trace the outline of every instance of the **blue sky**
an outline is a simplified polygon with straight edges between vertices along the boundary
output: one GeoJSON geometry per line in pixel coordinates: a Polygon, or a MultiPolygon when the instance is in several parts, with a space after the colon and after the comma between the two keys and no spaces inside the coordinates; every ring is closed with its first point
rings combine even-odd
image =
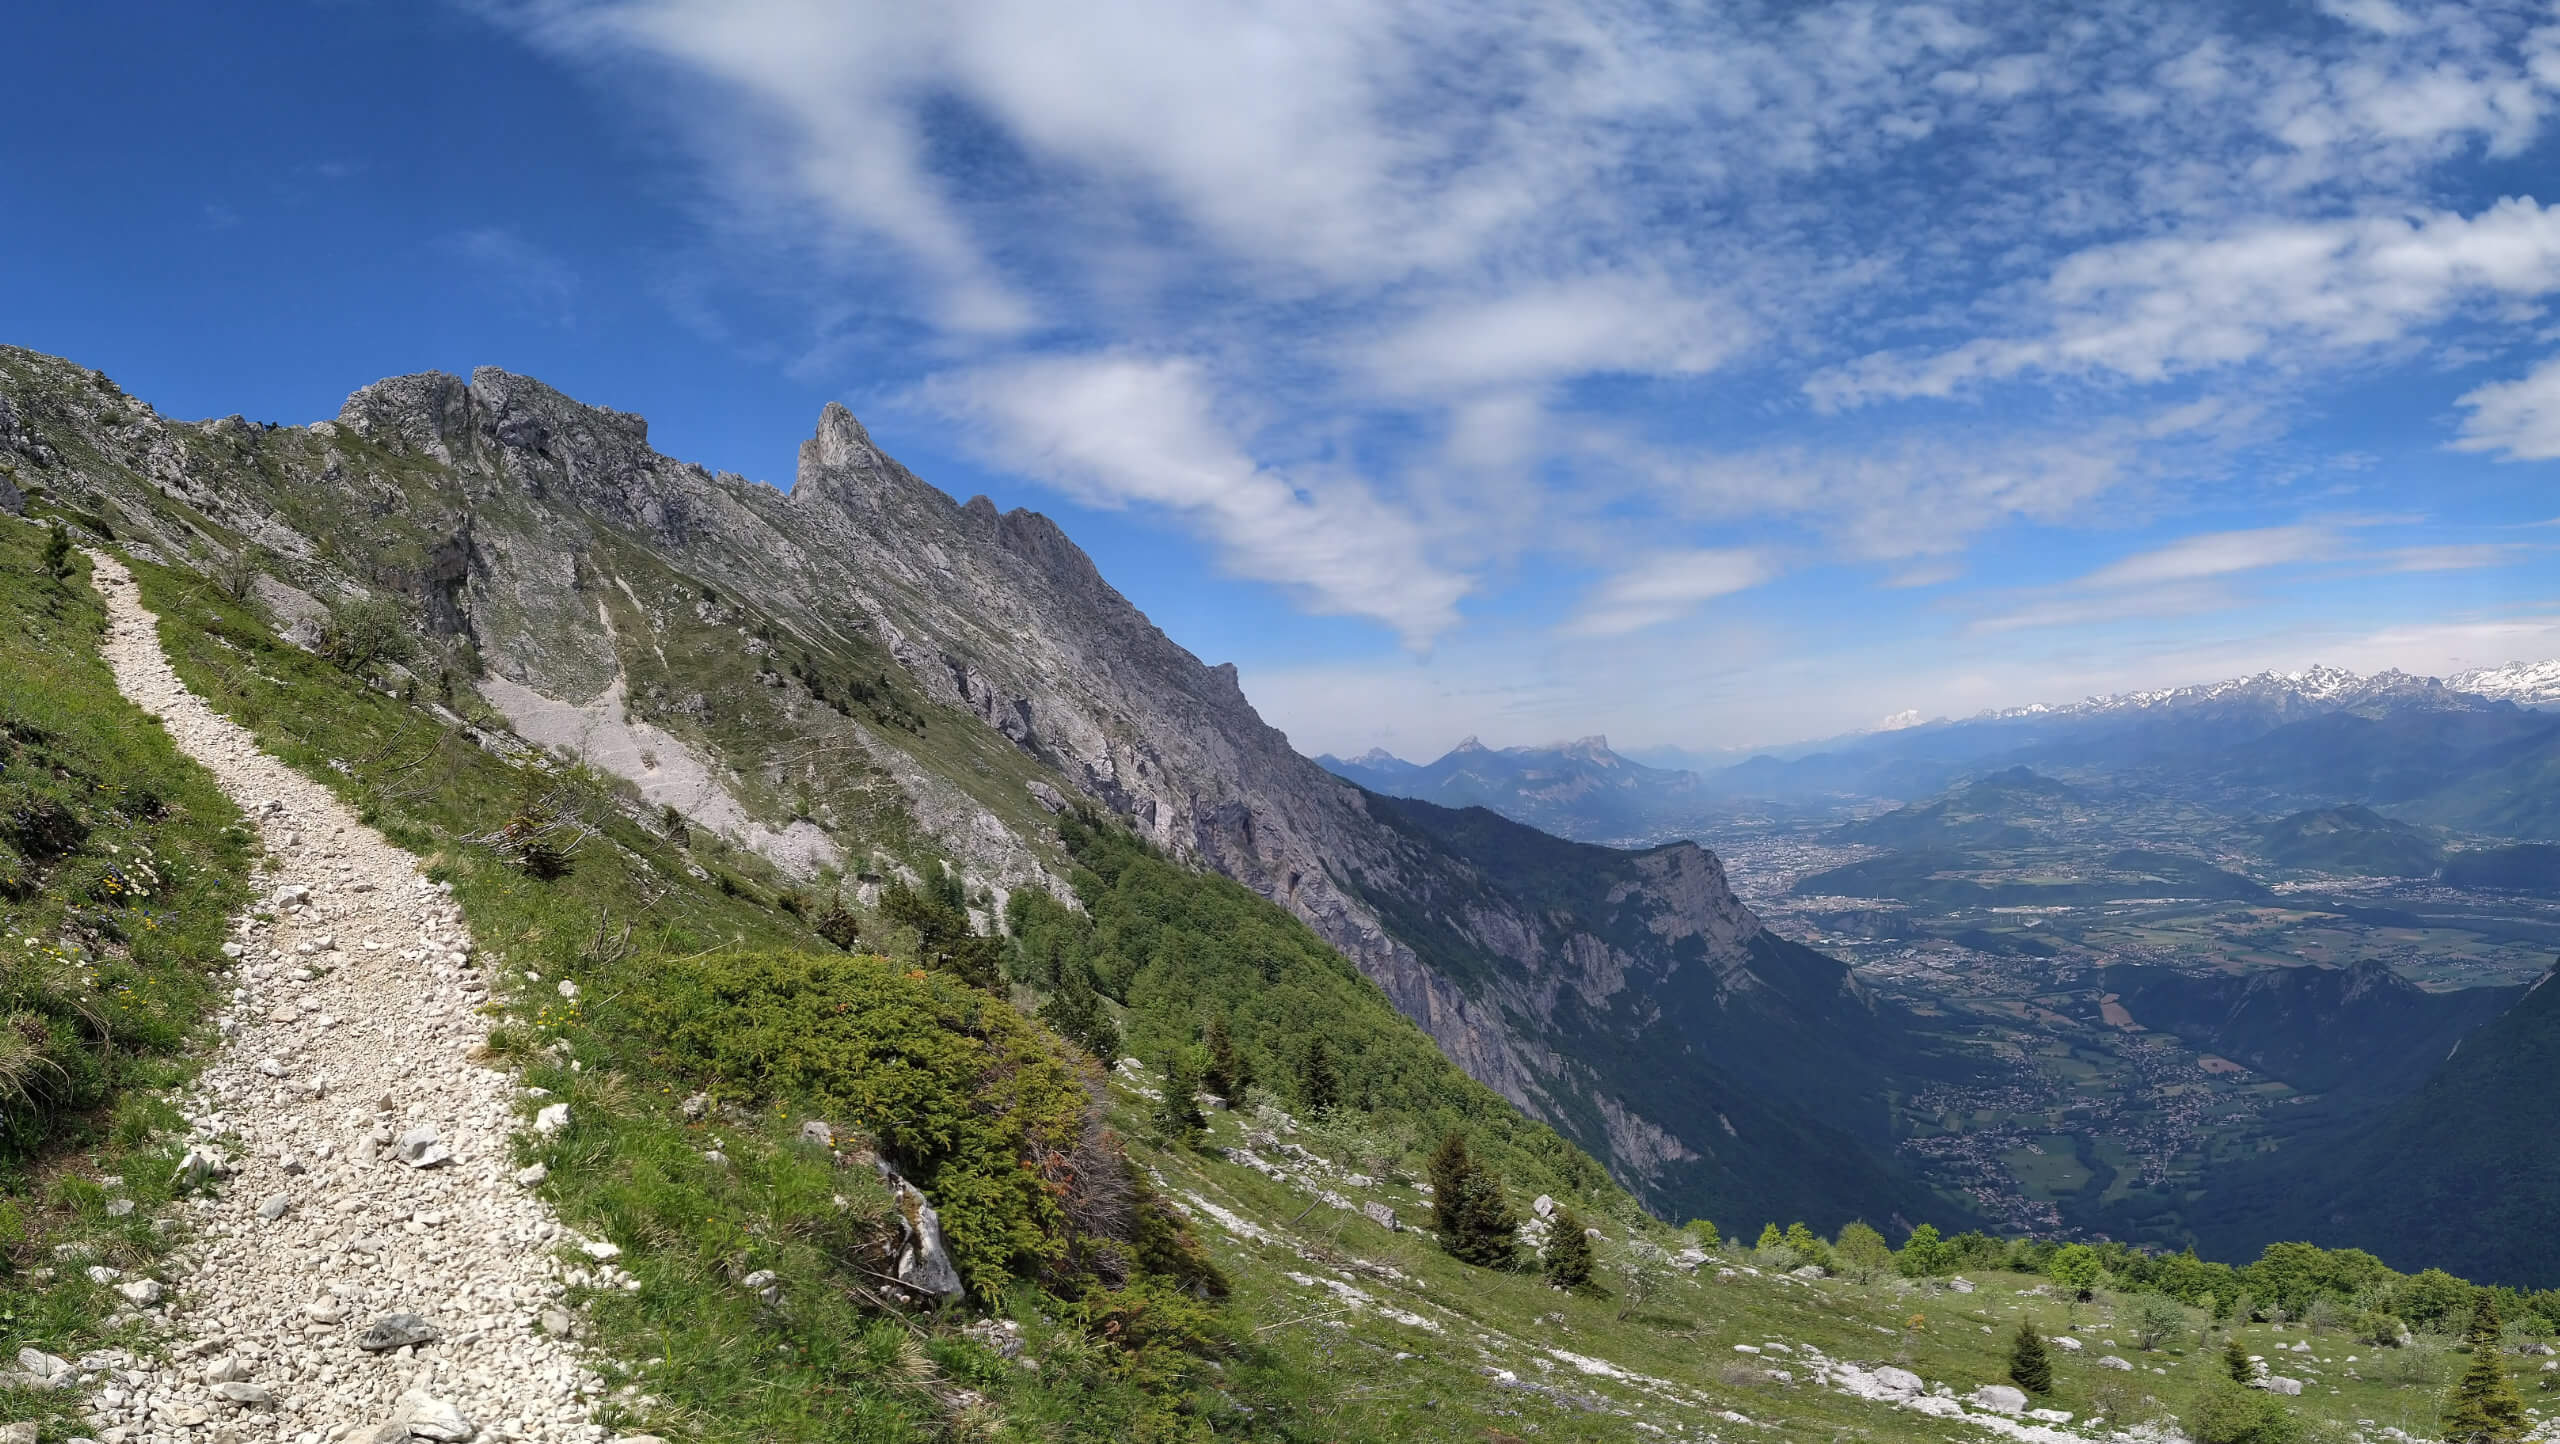
{"type": "Polygon", "coordinates": [[[1502,744],[1605,731],[1622,745],[1728,746],[2311,662],[2436,672],[2560,654],[2560,173],[2560,15],[2547,5],[1791,5],[1225,3],[845,5],[788,0],[526,0],[400,5],[342,2],[230,11],[172,4],[34,8],[13,18],[17,122],[0,134],[0,338],[95,364],[169,413],[310,421],[377,375],[495,363],[648,417],[662,450],[782,484],[822,402],[842,398],[928,479],[1057,515],[1120,588],[1204,660],[1235,660],[1254,701],[1305,749],[1434,754],[1468,732],[1502,744]]]}

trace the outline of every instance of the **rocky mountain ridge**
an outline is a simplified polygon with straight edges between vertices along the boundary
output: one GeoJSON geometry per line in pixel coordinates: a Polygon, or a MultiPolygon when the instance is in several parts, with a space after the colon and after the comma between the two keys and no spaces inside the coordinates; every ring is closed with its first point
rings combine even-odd
{"type": "Polygon", "coordinates": [[[2457,691],[2508,701],[2527,707],[2548,707],[2560,705],[2560,658],[2534,662],[2515,661],[2496,668],[2475,669],[2456,674],[2446,679],[2447,686],[2457,691]]]}
{"type": "MultiPolygon", "coordinates": [[[[1168,853],[1223,872],[1284,905],[1340,950],[1469,1072],[1591,1150],[1664,1212],[1760,1211],[1768,1181],[1805,1148],[1867,1157],[1884,1104],[1881,1077],[1834,1040],[1892,1030],[1834,964],[1768,935],[1699,849],[1576,854],[1587,912],[1558,911],[1529,878],[1459,844],[1469,817],[1394,808],[1300,756],[1252,710],[1231,666],[1206,666],[1148,622],[1045,516],[948,498],[882,452],[848,410],[825,408],[788,493],[655,453],[644,421],[499,370],[394,377],[356,391],[334,421],[305,428],[163,421],[91,371],[24,351],[0,351],[11,471],[136,546],[211,570],[245,547],[265,557],[280,595],[294,607],[365,593],[398,599],[430,638],[420,683],[475,690],[530,739],[574,751],[642,794],[812,877],[934,854],[952,856],[996,912],[1011,888],[1061,889],[1048,815],[1073,795],[1122,818],[1168,853]],[[1844,1095],[1861,1100],[1854,1130],[1821,1121],[1844,1095]],[[1664,1057],[1691,1060],[1686,1076],[1664,1076],[1664,1057]],[[1676,1021],[1677,1037],[1626,1036],[1676,1021]]],[[[1881,1166],[1815,1201],[1843,1215],[1889,1216],[1917,1197],[1881,1166]]]]}

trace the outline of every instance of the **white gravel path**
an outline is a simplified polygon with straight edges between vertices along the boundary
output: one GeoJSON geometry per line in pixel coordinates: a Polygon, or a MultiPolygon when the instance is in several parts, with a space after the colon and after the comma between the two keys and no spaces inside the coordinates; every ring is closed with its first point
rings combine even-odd
{"type": "Polygon", "coordinates": [[[91,554],[112,621],[104,651],[122,689],[253,816],[283,871],[259,883],[273,923],[236,919],[237,970],[218,1048],[187,1106],[196,1161],[219,1159],[216,1193],[179,1206],[192,1238],[171,1261],[169,1286],[140,1277],[117,1281],[140,1312],[165,1323],[176,1341],[165,1360],[116,1359],[89,1406],[101,1444],[313,1444],[408,1438],[603,1442],[587,1408],[604,1387],[566,1339],[574,1319],[561,1300],[570,1281],[637,1286],[609,1262],[612,1247],[570,1234],[516,1177],[507,1149],[520,1089],[507,1075],[470,1061],[487,1028],[474,1009],[488,997],[457,908],[420,874],[420,864],[187,690],[168,665],[130,574],[110,556],[91,554]],[[371,1353],[358,1346],[370,1327],[392,1314],[417,1315],[440,1339],[371,1353]]]}

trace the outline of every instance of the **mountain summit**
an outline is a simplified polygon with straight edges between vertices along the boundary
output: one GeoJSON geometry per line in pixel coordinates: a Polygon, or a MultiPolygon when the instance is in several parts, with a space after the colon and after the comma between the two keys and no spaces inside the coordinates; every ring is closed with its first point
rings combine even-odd
{"type": "MultiPolygon", "coordinates": [[[[49,439],[23,472],[113,525],[137,551],[175,557],[249,544],[290,562],[277,610],[310,617],[341,596],[393,595],[416,605],[448,653],[480,675],[427,683],[476,689],[526,738],[576,755],[662,806],[807,878],[876,866],[852,850],[911,837],[954,860],[994,916],[1022,889],[1069,895],[1054,814],[1075,802],[1122,818],[1164,854],[1225,874],[1285,907],[1336,948],[1470,1073],[1585,1147],[1664,1213],[1800,1215],[1819,1222],[1920,1213],[1933,1205],[1890,1164],[1887,1063],[1901,1047],[1898,1015],[1860,993],[1841,964],[1778,938],[1734,898],[1715,858],[1690,844],[1639,852],[1579,848],[1478,813],[1383,799],[1303,758],[1254,712],[1230,666],[1207,666],[1147,621],[1048,517],[950,498],[887,455],[843,406],[823,409],[788,493],[656,453],[642,417],[577,401],[536,380],[493,369],[394,377],[356,391],[333,421],[305,428],[173,423],[100,400],[91,372],[25,351],[0,351],[0,398],[49,439]],[[944,707],[976,719],[964,728],[928,721],[944,707]],[[216,517],[237,543],[215,539],[193,516],[216,517]]],[[[1649,786],[1657,777],[1588,740],[1570,752],[1575,768],[1649,786]]]]}

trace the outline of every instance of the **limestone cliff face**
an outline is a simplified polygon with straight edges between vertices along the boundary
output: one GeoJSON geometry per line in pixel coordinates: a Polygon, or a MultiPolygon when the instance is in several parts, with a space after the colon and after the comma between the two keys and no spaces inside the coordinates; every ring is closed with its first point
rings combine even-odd
{"type": "MultiPolygon", "coordinates": [[[[885,454],[845,408],[825,407],[788,493],[656,454],[641,417],[577,403],[535,380],[489,370],[392,378],[355,392],[333,424],[254,438],[282,463],[245,468],[204,429],[162,424],[154,437],[100,438],[93,465],[56,468],[104,495],[138,485],[142,467],[235,515],[243,532],[360,584],[412,592],[433,626],[472,643],[508,696],[571,709],[583,736],[671,740],[766,833],[788,831],[768,804],[794,787],[833,799],[847,769],[891,779],[918,826],[996,886],[1057,885],[1042,860],[1044,818],[1021,779],[993,787],[986,774],[1055,778],[1167,849],[1271,896],[1340,950],[1470,1073],[1585,1145],[1665,1211],[1789,1205],[1781,1175],[1805,1149],[1865,1157],[1886,1130],[1877,1062],[1896,1046],[1890,1026],[1837,963],[1774,938],[1732,894],[1714,856],[1688,843],[1637,853],[1563,843],[1491,816],[1372,796],[1302,757],[1251,708],[1231,666],[1206,666],[1147,621],[1047,517],[949,498],[885,454]],[[903,723],[895,699],[910,690],[977,718],[979,741],[903,723]],[[361,548],[332,518],[360,517],[361,548]]],[[[1806,1178],[1823,1206],[1888,1216],[1908,1195],[1872,1166],[1849,1180],[1806,1178]]],[[[4,353],[0,399],[46,392],[27,353],[4,353]]],[[[655,743],[620,745],[612,766],[663,772],[670,761],[655,743]]]]}

